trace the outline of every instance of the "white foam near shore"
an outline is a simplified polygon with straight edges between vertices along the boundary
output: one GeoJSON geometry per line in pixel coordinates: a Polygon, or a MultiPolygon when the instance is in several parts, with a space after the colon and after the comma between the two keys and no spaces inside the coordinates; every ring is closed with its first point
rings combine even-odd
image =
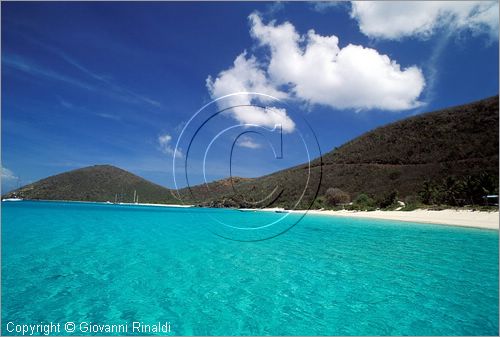
{"type": "MultiPolygon", "coordinates": [[[[324,210],[311,210],[307,213],[314,214],[336,216],[366,218],[392,220],[421,223],[440,224],[467,227],[472,227],[486,229],[499,229],[499,211],[489,212],[465,210],[457,210],[449,209],[437,211],[418,209],[413,211],[352,211],[342,210],[338,211],[324,210]]],[[[303,211],[292,211],[295,212],[305,212],[303,211]]]]}

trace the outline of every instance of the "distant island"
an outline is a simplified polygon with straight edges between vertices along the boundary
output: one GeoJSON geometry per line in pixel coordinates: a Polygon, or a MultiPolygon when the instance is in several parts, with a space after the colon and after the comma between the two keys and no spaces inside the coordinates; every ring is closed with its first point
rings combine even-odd
{"type": "MultiPolygon", "coordinates": [[[[488,204],[487,195],[498,195],[499,154],[499,116],[498,95],[476,102],[418,115],[377,128],[358,137],[312,161],[312,176],[318,178],[321,173],[321,185],[319,191],[307,188],[305,200],[314,201],[310,204],[306,201],[295,208],[372,210],[379,209],[413,209],[426,205],[462,206],[488,204]]],[[[174,204],[179,203],[170,190],[124,170],[110,165],[95,165],[52,176],[7,193],[2,198],[21,198],[31,200],[50,200],[112,202],[134,202],[164,204],[174,204]]],[[[211,182],[208,189],[203,185],[191,187],[200,200],[190,200],[187,188],[179,191],[186,201],[200,206],[219,207],[251,208],[253,204],[244,202],[235,195],[235,190],[245,195],[246,200],[256,199],[274,186],[282,186],[282,192],[267,207],[293,208],[303,190],[301,186],[307,163],[258,178],[235,178],[211,182]]]]}

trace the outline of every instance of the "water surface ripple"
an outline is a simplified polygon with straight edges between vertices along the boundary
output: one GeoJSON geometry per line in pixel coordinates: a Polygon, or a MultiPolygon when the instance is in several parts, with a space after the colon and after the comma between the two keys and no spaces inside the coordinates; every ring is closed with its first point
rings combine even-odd
{"type": "Polygon", "coordinates": [[[2,203],[2,332],[7,335],[6,325],[9,321],[24,323],[83,321],[101,324],[121,324],[125,322],[142,321],[147,323],[170,322],[173,334],[184,335],[498,335],[498,231],[387,221],[307,215],[298,225],[285,234],[267,241],[245,243],[226,240],[214,235],[204,227],[215,217],[236,223],[265,223],[283,215],[263,212],[247,213],[225,210],[122,206],[96,203],[22,202],[2,203]]]}

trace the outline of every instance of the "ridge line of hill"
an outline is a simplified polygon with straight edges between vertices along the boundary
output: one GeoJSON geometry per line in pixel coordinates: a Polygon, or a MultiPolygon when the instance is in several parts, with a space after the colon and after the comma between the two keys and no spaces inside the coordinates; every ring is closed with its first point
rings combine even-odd
{"type": "MultiPolygon", "coordinates": [[[[292,207],[303,191],[305,198],[298,207],[306,208],[314,202],[315,183],[322,179],[318,195],[325,196],[328,188],[339,188],[353,199],[362,193],[377,198],[381,198],[395,191],[401,199],[419,196],[425,184],[433,183],[437,186],[448,178],[461,182],[472,177],[486,176],[498,182],[498,95],[478,101],[417,115],[375,128],[314,159],[308,164],[301,164],[256,178],[233,178],[234,187],[249,200],[259,200],[277,186],[282,187],[280,194],[271,206],[292,207]],[[312,186],[305,186],[304,169],[311,166],[312,186]]],[[[27,199],[94,201],[114,201],[133,202],[134,190],[139,196],[139,202],[150,203],[179,203],[170,190],[124,170],[110,165],[95,165],[51,176],[8,193],[4,197],[18,196],[27,199]]],[[[209,190],[204,184],[193,186],[189,189],[197,198],[190,198],[187,188],[178,190],[187,202],[211,206],[249,207],[234,193],[232,184],[227,184],[231,177],[209,183],[209,190]]]]}

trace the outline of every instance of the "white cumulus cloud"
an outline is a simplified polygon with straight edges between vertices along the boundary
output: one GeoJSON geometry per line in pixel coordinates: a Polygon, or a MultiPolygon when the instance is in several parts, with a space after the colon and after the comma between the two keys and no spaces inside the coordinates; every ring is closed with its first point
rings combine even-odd
{"type": "Polygon", "coordinates": [[[499,7],[497,1],[352,1],[351,17],[357,20],[362,33],[370,37],[396,40],[406,37],[415,36],[424,38],[434,34],[437,29],[443,28],[458,31],[466,29],[476,33],[488,33],[493,37],[498,37],[499,23],[499,7]]]}
{"type": "MultiPolygon", "coordinates": [[[[236,93],[254,92],[271,96],[280,99],[286,98],[287,94],[277,89],[274,84],[270,82],[268,76],[254,56],[247,57],[246,52],[242,52],[235,60],[232,67],[219,73],[218,77],[214,80],[210,75],[206,80],[207,87],[212,97],[216,98],[236,93]]],[[[232,95],[223,100],[219,100],[219,107],[222,109],[233,107],[225,112],[231,115],[238,121],[244,124],[253,124],[273,128],[277,125],[281,125],[284,132],[292,132],[296,126],[283,108],[269,107],[266,109],[250,106],[253,103],[262,102],[267,103],[265,97],[246,94],[240,94],[238,95],[232,95]],[[247,105],[244,107],[234,107],[239,105],[247,105]]]]}
{"type": "Polygon", "coordinates": [[[175,150],[172,146],[171,142],[172,140],[172,136],[168,134],[165,134],[158,136],[158,143],[161,151],[166,154],[174,156],[175,154],[176,158],[180,158],[182,157],[182,153],[179,149],[175,150]]]}
{"type": "MultiPolygon", "coordinates": [[[[311,105],[317,104],[342,109],[367,109],[402,110],[414,108],[421,104],[418,99],[425,85],[425,81],[421,70],[415,66],[403,68],[395,61],[373,49],[350,44],[341,49],[338,36],[324,36],[317,34],[312,30],[302,36],[289,21],[279,25],[273,21],[265,25],[258,13],[254,13],[249,16],[251,27],[250,34],[268,53],[261,62],[254,56],[248,57],[245,52],[237,57],[232,67],[220,73],[216,79],[207,78],[207,86],[213,98],[226,94],[243,90],[263,92],[281,98],[287,98],[311,105]]],[[[239,120],[260,119],[266,118],[268,127],[279,121],[287,121],[286,111],[266,112],[265,116],[248,112],[243,116],[234,111],[234,117],[239,120]]],[[[284,124],[282,129],[286,132],[292,126],[284,124]]],[[[240,104],[248,103],[238,98],[240,104]]]]}

